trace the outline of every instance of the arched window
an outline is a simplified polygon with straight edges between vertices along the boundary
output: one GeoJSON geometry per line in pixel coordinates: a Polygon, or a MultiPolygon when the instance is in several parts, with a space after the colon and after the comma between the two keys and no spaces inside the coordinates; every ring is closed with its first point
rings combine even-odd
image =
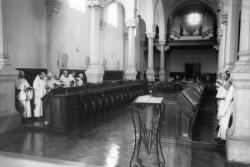
{"type": "Polygon", "coordinates": [[[112,26],[116,28],[118,27],[118,7],[117,2],[115,2],[111,3],[108,7],[107,20],[108,25],[112,26]]]}
{"type": "Polygon", "coordinates": [[[191,13],[187,15],[187,21],[189,25],[194,26],[201,24],[202,19],[201,14],[194,12],[196,13],[191,13]]]}
{"type": "Polygon", "coordinates": [[[86,0],[68,0],[70,8],[72,8],[80,12],[85,13],[86,5],[86,0]]]}

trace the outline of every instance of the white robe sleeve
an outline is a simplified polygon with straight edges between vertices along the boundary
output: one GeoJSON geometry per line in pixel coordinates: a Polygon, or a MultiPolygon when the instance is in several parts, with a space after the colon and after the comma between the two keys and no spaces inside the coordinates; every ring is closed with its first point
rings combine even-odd
{"type": "Polygon", "coordinates": [[[233,94],[234,90],[233,86],[231,86],[229,91],[225,100],[224,109],[223,107],[222,115],[224,115],[229,111],[231,111],[229,109],[230,105],[232,102],[233,98],[233,94]]]}
{"type": "Polygon", "coordinates": [[[37,76],[33,83],[33,87],[35,91],[35,97],[40,97],[41,98],[45,95],[46,91],[45,86],[45,82],[40,79],[39,76],[37,76]]]}

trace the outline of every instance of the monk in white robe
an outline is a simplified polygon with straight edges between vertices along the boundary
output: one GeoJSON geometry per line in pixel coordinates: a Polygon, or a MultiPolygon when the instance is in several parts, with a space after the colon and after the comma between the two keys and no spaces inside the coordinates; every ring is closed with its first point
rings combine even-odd
{"type": "Polygon", "coordinates": [[[227,88],[228,82],[227,80],[230,78],[230,74],[225,72],[224,72],[222,73],[221,73],[218,80],[217,80],[218,82],[216,84],[217,88],[217,92],[216,96],[218,109],[217,115],[217,119],[219,119],[222,115],[222,109],[223,111],[226,95],[227,97],[229,86],[228,89],[225,89],[226,86],[227,88]]]}
{"type": "Polygon", "coordinates": [[[69,74],[70,86],[71,87],[76,87],[77,85],[76,77],[76,73],[75,72],[71,72],[73,73],[69,74]]]}
{"type": "Polygon", "coordinates": [[[83,86],[83,74],[81,72],[76,79],[76,86],[83,86]]]}
{"type": "Polygon", "coordinates": [[[54,82],[52,76],[52,74],[50,73],[48,73],[46,79],[47,90],[49,91],[53,89],[54,89],[54,82]]]}
{"type": "Polygon", "coordinates": [[[66,71],[63,71],[63,73],[60,78],[60,80],[64,86],[65,87],[70,87],[71,78],[69,76],[68,71],[64,70],[66,71]]]}
{"type": "Polygon", "coordinates": [[[47,87],[48,91],[49,91],[56,88],[61,85],[62,85],[62,84],[59,79],[55,79],[58,78],[58,75],[54,75],[54,78],[53,75],[50,73],[47,74],[46,83],[47,87]]]}
{"type": "Polygon", "coordinates": [[[62,86],[62,82],[60,80],[60,76],[57,74],[55,74],[53,78],[52,77],[54,84],[55,87],[53,88],[61,87],[62,86]]]}
{"type": "Polygon", "coordinates": [[[20,70],[18,78],[16,80],[16,88],[18,91],[17,97],[19,102],[20,102],[20,111],[22,114],[24,118],[28,118],[32,117],[31,108],[30,100],[32,100],[33,96],[33,92],[31,88],[30,87],[29,83],[27,81],[24,77],[24,72],[20,70]]]}
{"type": "Polygon", "coordinates": [[[234,87],[231,85],[229,89],[228,95],[227,96],[225,100],[225,103],[221,114],[223,115],[220,117],[219,124],[220,126],[217,137],[221,139],[222,140],[226,140],[226,134],[229,124],[230,116],[232,115],[233,109],[233,99],[234,87]]]}
{"type": "Polygon", "coordinates": [[[41,72],[35,79],[33,83],[34,93],[34,104],[35,102],[34,116],[38,118],[42,117],[43,115],[42,103],[42,99],[46,93],[46,83],[45,78],[46,76],[44,72],[41,72]]]}
{"type": "Polygon", "coordinates": [[[223,110],[225,102],[225,99],[228,93],[228,90],[225,89],[225,85],[227,82],[225,81],[218,89],[216,96],[218,109],[217,115],[217,119],[219,119],[222,115],[223,110]]]}

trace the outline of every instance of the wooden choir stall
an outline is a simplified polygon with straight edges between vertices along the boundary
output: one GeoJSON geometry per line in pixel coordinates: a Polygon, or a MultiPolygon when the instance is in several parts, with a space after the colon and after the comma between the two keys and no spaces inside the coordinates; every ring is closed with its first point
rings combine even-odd
{"type": "Polygon", "coordinates": [[[43,101],[44,107],[44,114],[45,120],[48,124],[49,128],[56,130],[63,131],[72,129],[79,128],[81,124],[88,120],[99,118],[103,115],[108,114],[116,109],[116,108],[121,107],[131,102],[138,96],[148,94],[147,82],[139,81],[123,81],[119,82],[103,84],[88,84],[82,87],[58,88],[53,90],[48,94],[44,97],[43,101]]]}
{"type": "Polygon", "coordinates": [[[195,83],[189,84],[182,84],[179,82],[173,83],[161,84],[155,85],[153,92],[154,96],[163,97],[166,99],[164,100],[165,106],[165,112],[163,120],[163,125],[161,133],[162,133],[162,140],[168,142],[172,143],[181,142],[188,142],[192,140],[192,135],[193,125],[197,115],[199,108],[203,92],[203,85],[195,83]]]}

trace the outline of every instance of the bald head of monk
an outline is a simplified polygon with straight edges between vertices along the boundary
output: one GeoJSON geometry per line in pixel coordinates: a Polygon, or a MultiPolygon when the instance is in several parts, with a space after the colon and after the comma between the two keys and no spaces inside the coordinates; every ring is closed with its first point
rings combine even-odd
{"type": "Polygon", "coordinates": [[[45,79],[46,75],[45,72],[41,72],[39,75],[40,79],[45,79]]]}

